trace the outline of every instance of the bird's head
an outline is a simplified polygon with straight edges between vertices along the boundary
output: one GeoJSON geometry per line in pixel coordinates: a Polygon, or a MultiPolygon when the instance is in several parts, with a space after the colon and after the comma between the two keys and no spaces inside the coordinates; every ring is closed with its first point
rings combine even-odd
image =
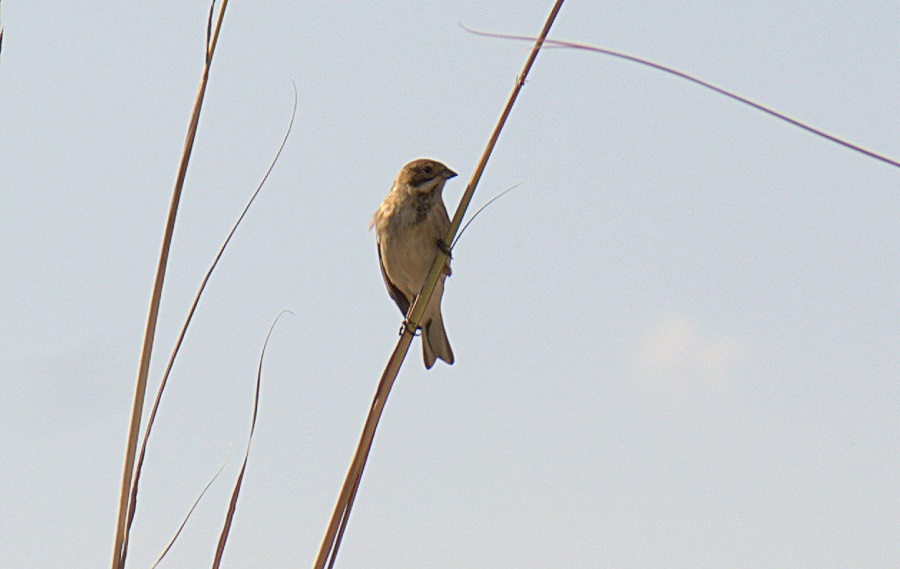
{"type": "Polygon", "coordinates": [[[428,159],[417,159],[406,164],[398,173],[395,184],[404,186],[417,193],[429,193],[436,189],[441,190],[445,181],[458,175],[455,172],[439,161],[428,159]]]}

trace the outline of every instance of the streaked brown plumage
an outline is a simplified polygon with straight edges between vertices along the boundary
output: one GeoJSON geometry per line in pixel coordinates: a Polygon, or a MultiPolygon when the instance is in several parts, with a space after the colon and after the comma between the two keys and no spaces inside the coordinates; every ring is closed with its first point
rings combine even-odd
{"type": "MultiPolygon", "coordinates": [[[[421,292],[441,243],[449,228],[450,220],[442,199],[442,192],[445,182],[457,174],[440,162],[428,159],[419,159],[406,164],[397,175],[389,192],[374,215],[372,222],[375,229],[381,271],[389,293],[405,317],[416,296],[421,292]]],[[[423,351],[425,366],[430,370],[438,357],[451,365],[455,360],[443,325],[441,306],[444,282],[451,273],[449,259],[421,321],[423,351]]]]}

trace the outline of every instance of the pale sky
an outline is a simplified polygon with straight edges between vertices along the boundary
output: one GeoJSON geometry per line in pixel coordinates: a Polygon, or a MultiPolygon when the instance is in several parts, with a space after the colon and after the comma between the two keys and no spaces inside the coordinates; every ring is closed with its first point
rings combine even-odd
{"type": "MultiPolygon", "coordinates": [[[[550,48],[540,54],[476,193],[474,208],[515,183],[522,185],[479,216],[457,248],[444,299],[444,318],[457,363],[425,371],[416,339],[385,410],[336,566],[344,568],[890,568],[900,566],[900,311],[898,305],[900,170],[847,150],[681,80],[601,55],[550,48]]],[[[473,37],[457,25],[517,34],[537,34],[553,2],[231,2],[226,16],[177,223],[150,381],[152,397],[188,306],[214,254],[274,155],[290,116],[294,80],[299,92],[296,126],[283,155],[208,287],[171,378],[147,458],[127,567],[150,567],[197,495],[232,449],[228,462],[161,567],[209,567],[249,429],[256,366],[267,327],[282,309],[298,315],[279,322],[268,348],[256,435],[224,567],[311,567],[380,374],[397,339],[401,317],[384,289],[368,221],[402,164],[417,157],[436,157],[461,174],[444,191],[452,212],[528,53],[528,44],[473,37]]],[[[168,204],[202,62],[208,4],[201,2],[5,2],[0,13],[5,30],[0,77],[0,567],[108,567],[113,540],[119,481],[142,332],[168,204]]],[[[900,158],[900,12],[896,2],[762,2],[573,2],[564,5],[550,36],[617,49],[679,68],[895,159],[900,158]]]]}

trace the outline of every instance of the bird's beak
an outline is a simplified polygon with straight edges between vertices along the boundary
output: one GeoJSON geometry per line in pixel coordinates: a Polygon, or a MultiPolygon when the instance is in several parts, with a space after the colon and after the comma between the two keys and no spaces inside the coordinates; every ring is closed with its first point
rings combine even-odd
{"type": "Polygon", "coordinates": [[[443,172],[443,177],[446,179],[450,179],[457,176],[458,174],[448,168],[443,172]]]}

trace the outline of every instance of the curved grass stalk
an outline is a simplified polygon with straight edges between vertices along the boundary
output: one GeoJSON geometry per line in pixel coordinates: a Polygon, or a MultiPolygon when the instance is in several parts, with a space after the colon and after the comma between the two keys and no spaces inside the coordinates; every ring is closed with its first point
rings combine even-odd
{"type": "Polygon", "coordinates": [[[168,553],[180,535],[194,511],[206,493],[224,469],[230,456],[230,448],[228,455],[219,468],[205,486],[192,504],[175,533],[150,569],[155,569],[168,553]]]}
{"type": "Polygon", "coordinates": [[[261,386],[262,368],[266,350],[269,340],[278,321],[286,314],[294,315],[292,311],[284,310],[273,321],[266,335],[259,359],[251,424],[244,456],[238,477],[234,487],[223,527],[218,544],[212,568],[219,569],[228,537],[235,513],[239,496],[249,457],[251,444],[257,421],[261,386]]]}
{"type": "MultiPolygon", "coordinates": [[[[900,161],[865,148],[835,135],[831,134],[785,114],[679,70],[639,57],[613,50],[581,43],[560,40],[546,39],[545,44],[549,47],[559,47],[599,53],[643,65],[675,76],[684,79],[749,106],[806,131],[856,152],[898,168],[900,168],[900,161]]],[[[471,33],[486,37],[526,41],[534,41],[532,37],[526,36],[485,32],[472,29],[461,24],[462,28],[471,33]]]]}

